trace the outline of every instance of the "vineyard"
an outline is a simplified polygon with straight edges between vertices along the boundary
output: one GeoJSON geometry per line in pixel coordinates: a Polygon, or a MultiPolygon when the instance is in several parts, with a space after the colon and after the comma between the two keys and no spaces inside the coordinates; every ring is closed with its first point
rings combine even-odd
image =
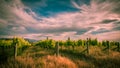
{"type": "Polygon", "coordinates": [[[22,68],[49,68],[53,67],[54,68],[58,68],[62,66],[62,68],[98,68],[119,68],[120,58],[120,42],[110,41],[104,40],[106,41],[101,41],[101,42],[96,39],[93,39],[89,38],[82,40],[84,39],[72,40],[70,37],[66,40],[61,40],[57,41],[52,39],[49,39],[48,37],[44,40],[40,40],[32,43],[27,40],[26,40],[23,38],[17,37],[15,37],[11,39],[1,39],[0,42],[0,68],[8,68],[12,66],[14,66],[11,62],[13,62],[15,63],[15,67],[16,68],[17,65],[17,68],[19,68],[22,64],[22,68]],[[53,66],[45,63],[48,63],[48,59],[51,64],[53,63],[53,65],[53,66]],[[63,61],[63,62],[59,59],[63,58],[65,60],[63,61]],[[66,61],[70,62],[71,64],[66,63],[64,61],[66,61]],[[31,64],[34,66],[32,66],[29,64],[33,62],[35,63],[31,64]],[[73,67],[69,67],[69,65],[73,65],[73,67]],[[58,63],[58,61],[58,60],[62,62],[61,63],[58,63]],[[54,62],[57,63],[57,67],[54,63],[54,62]],[[40,60],[36,62],[36,59],[38,59],[40,60]],[[6,67],[6,65],[7,63],[9,67],[6,67]],[[28,61],[25,61],[26,60],[28,61]],[[25,63],[26,62],[28,63],[25,63]],[[63,63],[65,64],[62,64],[63,63]],[[60,64],[62,65],[59,65],[60,64]],[[46,66],[47,65],[49,66],[46,66]]]}
{"type": "Polygon", "coordinates": [[[106,40],[106,41],[99,42],[97,39],[92,39],[88,38],[85,40],[80,40],[82,39],[76,40],[72,40],[69,38],[65,41],[59,40],[61,41],[57,41],[50,39],[47,38],[46,40],[42,40],[35,43],[36,46],[39,46],[45,48],[55,48],[55,45],[57,45],[57,42],[61,49],[64,48],[62,47],[70,49],[71,47],[74,51],[76,47],[81,47],[79,46],[86,47],[88,50],[89,48],[89,46],[96,46],[100,47],[104,47],[106,48],[102,50],[108,50],[106,49],[110,50],[109,49],[120,51],[120,43],[118,42],[111,41],[113,42],[111,42],[106,40]]]}

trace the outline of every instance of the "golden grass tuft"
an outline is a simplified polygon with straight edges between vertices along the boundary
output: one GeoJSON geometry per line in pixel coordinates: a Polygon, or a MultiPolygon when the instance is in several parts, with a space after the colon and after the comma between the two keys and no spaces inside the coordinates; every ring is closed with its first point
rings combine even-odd
{"type": "Polygon", "coordinates": [[[31,57],[24,57],[18,56],[16,59],[16,61],[23,65],[23,66],[28,67],[35,68],[35,63],[33,58],[31,57]]]}
{"type": "Polygon", "coordinates": [[[33,57],[27,57],[19,56],[15,58],[17,59],[12,58],[8,60],[5,64],[0,64],[0,68],[77,68],[75,64],[70,60],[67,58],[59,56],[58,57],[54,56],[53,56],[47,55],[49,56],[44,56],[37,59],[31,58],[33,57]]]}
{"type": "Polygon", "coordinates": [[[33,58],[29,57],[23,57],[19,56],[14,59],[15,58],[9,58],[5,63],[1,63],[0,66],[0,68],[35,68],[35,64],[33,58]]]}
{"type": "Polygon", "coordinates": [[[78,68],[92,68],[90,67],[94,68],[94,65],[82,60],[76,60],[76,64],[78,65],[78,68]]]}
{"type": "Polygon", "coordinates": [[[88,53],[92,56],[97,57],[103,56],[107,55],[103,53],[101,49],[97,46],[91,46],[89,52],[91,53],[88,53]]]}
{"type": "MultiPolygon", "coordinates": [[[[58,57],[54,56],[53,56],[47,55],[49,56],[46,56],[42,58],[43,68],[77,68],[75,64],[70,60],[67,58],[59,56],[58,57]]],[[[40,60],[42,59],[38,60],[38,62],[42,61],[40,60]]]]}

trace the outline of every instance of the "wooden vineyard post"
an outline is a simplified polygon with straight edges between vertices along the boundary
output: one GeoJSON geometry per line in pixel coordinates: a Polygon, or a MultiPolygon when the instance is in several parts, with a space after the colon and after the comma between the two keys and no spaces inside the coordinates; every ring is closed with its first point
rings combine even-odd
{"type": "Polygon", "coordinates": [[[107,41],[107,42],[108,54],[109,55],[110,48],[109,41],[107,41]]]}
{"type": "Polygon", "coordinates": [[[2,60],[5,60],[5,54],[6,56],[5,52],[5,48],[6,47],[2,46],[2,60]]]}
{"type": "Polygon", "coordinates": [[[110,45],[109,41],[106,41],[107,47],[107,51],[109,56],[110,49],[110,45]]]}
{"type": "Polygon", "coordinates": [[[89,39],[87,37],[87,41],[86,45],[87,49],[86,47],[87,53],[88,55],[89,53],[89,39]]]}
{"type": "Polygon", "coordinates": [[[15,44],[14,49],[14,56],[16,59],[17,53],[17,44],[15,44]]]}
{"type": "Polygon", "coordinates": [[[120,49],[120,43],[118,41],[117,48],[118,48],[117,50],[119,53],[120,49]]]}
{"type": "Polygon", "coordinates": [[[59,42],[56,42],[55,48],[56,56],[59,56],[59,42]]]}
{"type": "Polygon", "coordinates": [[[14,38],[13,41],[13,45],[15,45],[14,48],[14,58],[16,58],[17,54],[18,43],[18,39],[16,38],[14,38]]]}

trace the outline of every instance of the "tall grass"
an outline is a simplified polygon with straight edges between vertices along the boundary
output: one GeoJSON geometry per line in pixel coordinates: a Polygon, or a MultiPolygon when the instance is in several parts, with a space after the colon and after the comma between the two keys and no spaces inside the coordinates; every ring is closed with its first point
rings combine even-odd
{"type": "Polygon", "coordinates": [[[23,57],[19,56],[15,58],[17,59],[10,58],[6,63],[2,63],[0,64],[0,68],[77,68],[75,64],[70,60],[68,58],[62,57],[58,56],[60,57],[53,56],[47,55],[49,56],[46,56],[39,58],[35,60],[34,58],[30,57],[23,57]]]}
{"type": "Polygon", "coordinates": [[[15,59],[13,58],[8,58],[8,60],[7,61],[3,63],[3,61],[0,65],[0,68],[119,68],[120,66],[120,52],[118,52],[110,50],[108,54],[107,51],[103,51],[100,47],[96,46],[90,46],[89,53],[90,54],[82,53],[84,47],[79,47],[75,48],[75,51],[74,51],[67,49],[60,49],[60,56],[56,57],[54,54],[54,50],[52,49],[47,49],[41,48],[38,46],[34,46],[29,48],[24,52],[24,53],[19,56],[18,55],[15,59]]]}

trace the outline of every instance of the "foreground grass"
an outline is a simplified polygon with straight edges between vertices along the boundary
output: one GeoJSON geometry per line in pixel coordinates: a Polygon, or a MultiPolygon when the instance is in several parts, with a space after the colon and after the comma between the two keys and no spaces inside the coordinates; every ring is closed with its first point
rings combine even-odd
{"type": "Polygon", "coordinates": [[[89,54],[82,53],[82,49],[84,48],[79,48],[79,47],[75,49],[75,51],[70,50],[66,49],[60,49],[60,56],[56,57],[54,53],[54,49],[44,49],[38,46],[33,46],[29,48],[23,53],[23,54],[17,57],[15,58],[17,59],[11,58],[10,58],[5,62],[0,64],[0,68],[119,68],[120,66],[120,53],[115,51],[109,51],[109,53],[106,52],[108,51],[102,51],[99,47],[93,46],[95,47],[90,47],[89,54]]]}
{"type": "Polygon", "coordinates": [[[68,57],[70,59],[79,67],[77,68],[119,68],[120,66],[120,53],[115,51],[111,51],[110,49],[109,53],[106,51],[101,51],[103,50],[96,46],[91,46],[89,52],[89,54],[84,53],[81,51],[80,50],[82,49],[80,48],[78,49],[80,52],[76,51],[78,52],[70,50],[62,50],[60,51],[62,56],[68,57]]]}
{"type": "Polygon", "coordinates": [[[15,58],[17,59],[10,58],[12,59],[10,59],[5,63],[0,65],[0,68],[77,68],[75,64],[70,60],[64,57],[60,57],[59,55],[59,57],[53,56],[47,55],[49,56],[45,56],[41,58],[35,59],[31,57],[23,57],[19,56],[15,58]]]}

